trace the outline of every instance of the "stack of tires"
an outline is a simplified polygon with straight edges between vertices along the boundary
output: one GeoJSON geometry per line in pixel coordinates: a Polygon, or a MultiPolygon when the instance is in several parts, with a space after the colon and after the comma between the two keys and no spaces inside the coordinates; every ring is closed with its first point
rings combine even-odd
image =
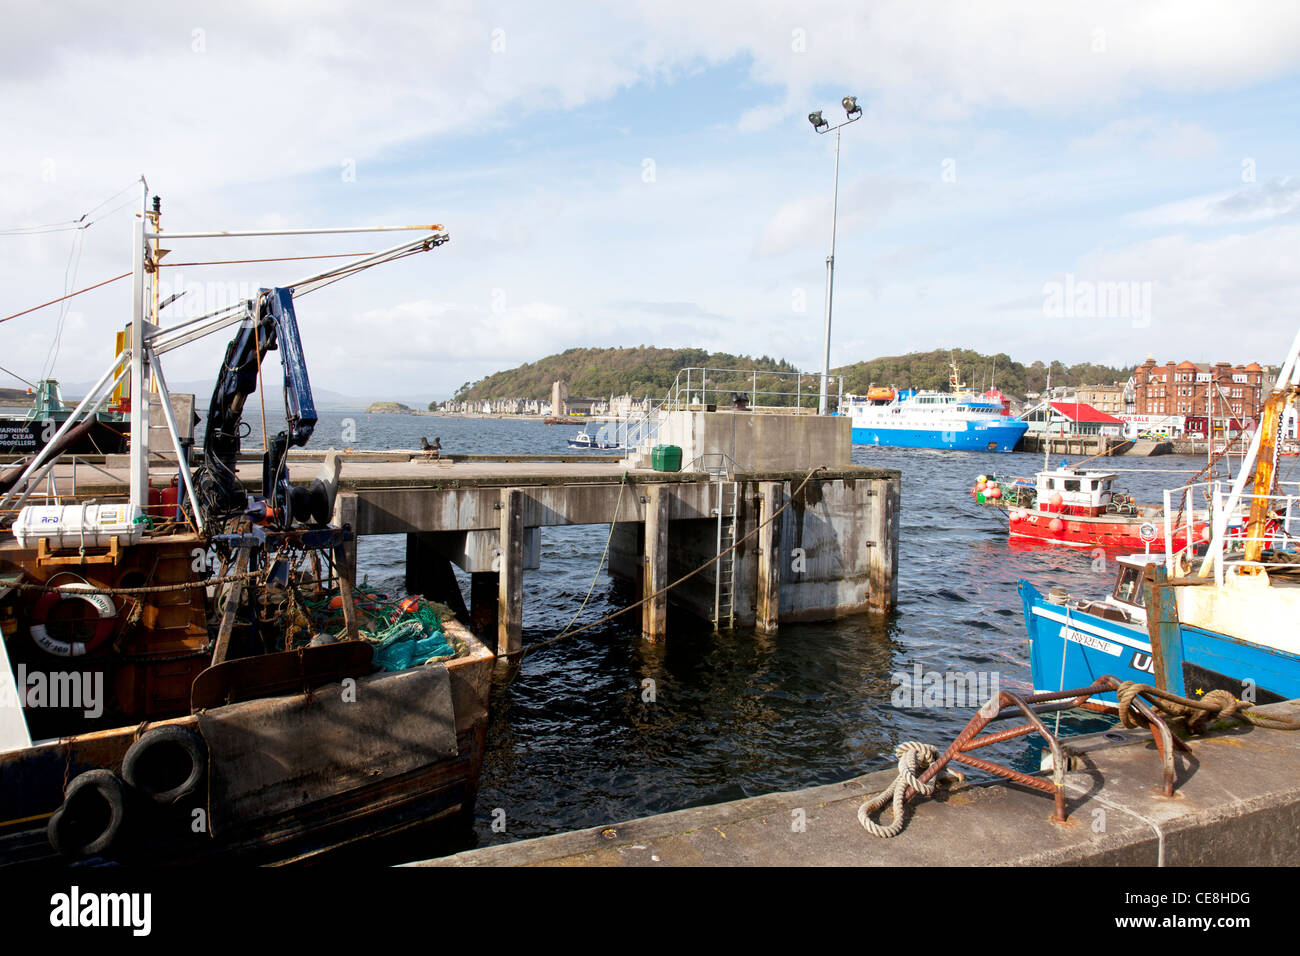
{"type": "Polygon", "coordinates": [[[200,733],[180,725],[166,725],[148,730],[126,750],[120,774],[108,769],[91,769],[73,778],[65,792],[63,803],[48,821],[47,833],[51,846],[63,856],[73,860],[90,858],[123,859],[146,846],[167,846],[182,833],[192,832],[185,820],[192,809],[204,803],[204,790],[208,768],[207,748],[200,733]]]}

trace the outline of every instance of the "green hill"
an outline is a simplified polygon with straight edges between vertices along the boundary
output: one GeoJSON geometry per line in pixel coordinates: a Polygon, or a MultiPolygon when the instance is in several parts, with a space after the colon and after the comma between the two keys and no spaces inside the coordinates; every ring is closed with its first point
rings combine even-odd
{"type": "MultiPolygon", "coordinates": [[[[1023,396],[1027,391],[1040,392],[1045,388],[1048,368],[1042,361],[1035,361],[1027,365],[1012,361],[1008,354],[987,355],[964,349],[941,349],[898,356],[881,357],[833,370],[845,376],[845,391],[861,394],[870,384],[929,389],[948,390],[950,365],[955,355],[961,377],[970,387],[985,388],[992,384],[1005,393],[1023,396]]],[[[1069,366],[1054,360],[1051,364],[1052,387],[1123,383],[1131,376],[1132,368],[1115,368],[1089,363],[1081,363],[1069,366]]]]}
{"type": "MultiPolygon", "coordinates": [[[[576,348],[485,377],[479,381],[462,385],[453,398],[457,401],[477,401],[509,398],[548,399],[553,381],[564,380],[572,397],[599,397],[622,394],[664,396],[682,367],[797,371],[791,363],[766,356],[756,358],[690,348],[674,349],[639,346],[631,348],[576,348]]],[[[973,387],[995,386],[1007,393],[1023,396],[1026,391],[1042,392],[1046,384],[1047,366],[1039,360],[1027,365],[1012,361],[1008,354],[987,355],[970,350],[938,350],[872,359],[833,370],[845,376],[845,391],[861,393],[871,384],[946,390],[949,382],[949,363],[954,355],[965,383],[973,387]]],[[[1051,363],[1051,385],[1107,384],[1126,381],[1133,370],[1083,363],[1069,366],[1057,361],[1051,363]]],[[[749,377],[711,376],[711,388],[732,388],[744,392],[750,387],[749,377]]],[[[789,385],[759,378],[759,389],[783,390],[789,385]]]]}
{"type": "Polygon", "coordinates": [[[549,399],[553,381],[564,380],[571,396],[592,398],[623,394],[661,396],[667,392],[681,367],[696,367],[797,371],[790,363],[764,356],[757,358],[689,348],[675,349],[638,346],[630,348],[574,348],[513,369],[494,373],[477,382],[464,384],[455,394],[454,401],[488,400],[504,398],[549,399]]]}

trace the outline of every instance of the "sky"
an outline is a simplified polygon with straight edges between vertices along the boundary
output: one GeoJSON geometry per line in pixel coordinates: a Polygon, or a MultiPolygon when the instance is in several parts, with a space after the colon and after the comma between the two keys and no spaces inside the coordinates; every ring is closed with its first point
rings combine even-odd
{"type": "MultiPolygon", "coordinates": [[[[444,247],[354,276],[302,299],[296,307],[313,385],[348,395],[422,402],[447,398],[463,383],[570,347],[658,345],[780,357],[811,371],[822,365],[835,134],[817,135],[807,113],[842,122],[841,96],[855,94],[864,112],[841,133],[831,364],[943,347],[1007,353],[1018,362],[1281,361],[1300,323],[1300,5],[1282,2],[846,2],[384,3],[371,1],[38,3],[7,0],[0,52],[0,318],[127,271],[141,176],[162,200],[163,230],[186,231],[442,223],[452,238],[444,247]]],[[[129,320],[129,279],[0,324],[0,385],[52,374],[66,383],[93,382],[112,358],[113,333],[129,320]]],[[[188,291],[163,313],[163,325],[318,270],[315,261],[164,268],[165,291],[188,291]]],[[[174,240],[168,262],[373,251],[399,240],[374,234],[286,239],[174,240]]],[[[222,332],[165,356],[169,383],[212,381],[229,336],[222,332]]]]}

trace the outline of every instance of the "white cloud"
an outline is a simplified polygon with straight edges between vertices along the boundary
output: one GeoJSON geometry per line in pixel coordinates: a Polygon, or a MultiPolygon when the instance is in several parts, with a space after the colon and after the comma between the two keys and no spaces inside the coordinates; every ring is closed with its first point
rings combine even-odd
{"type": "Polygon", "coordinates": [[[1180,200],[1130,214],[1125,220],[1131,225],[1156,228],[1262,222],[1293,217],[1300,212],[1300,176],[1292,176],[1246,186],[1240,189],[1219,192],[1180,200]]]}

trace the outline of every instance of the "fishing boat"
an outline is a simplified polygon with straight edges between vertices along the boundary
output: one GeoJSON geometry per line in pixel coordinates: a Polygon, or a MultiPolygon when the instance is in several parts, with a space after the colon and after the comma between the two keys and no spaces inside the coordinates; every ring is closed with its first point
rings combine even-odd
{"type": "MultiPolygon", "coordinates": [[[[37,383],[33,393],[32,408],[23,416],[0,416],[0,454],[28,455],[42,450],[62,424],[66,422],[73,409],[63,401],[58,380],[42,379],[37,383]]],[[[130,413],[119,407],[108,407],[86,422],[73,439],[67,442],[66,453],[83,455],[94,454],[118,454],[125,451],[130,427],[130,413]]]]}
{"type": "Polygon", "coordinates": [[[1230,487],[1218,481],[1167,492],[1163,518],[1165,555],[1121,558],[1113,591],[1102,600],[1073,598],[1064,588],[1053,587],[1046,598],[1027,581],[1020,581],[1035,693],[1088,685],[1102,674],[1155,685],[1184,697],[1197,698],[1213,690],[1225,690],[1245,701],[1263,703],[1300,697],[1300,486],[1277,485],[1275,459],[1277,423],[1285,406],[1300,394],[1300,338],[1298,334],[1245,458],[1245,466],[1230,487]],[[1190,498],[1203,491],[1211,496],[1211,540],[1199,544],[1191,533],[1175,548],[1176,497],[1190,498]]]}
{"type": "Polygon", "coordinates": [[[950,365],[950,392],[872,387],[865,396],[846,395],[840,413],[852,419],[852,443],[860,445],[959,450],[1012,452],[1028,429],[1028,424],[1011,418],[1002,404],[974,393],[961,382],[956,361],[950,365]]]}
{"type": "MultiPolygon", "coordinates": [[[[1138,504],[1128,491],[1115,486],[1119,472],[1069,467],[1063,463],[1057,469],[1038,472],[1032,483],[1019,479],[980,475],[969,492],[978,503],[1006,507],[1010,537],[1032,539],[1047,543],[1081,548],[1096,547],[1127,551],[1146,550],[1167,545],[1159,532],[1166,512],[1162,507],[1138,504]]],[[[1192,509],[1186,501],[1183,509],[1167,546],[1185,549],[1189,543],[1209,540],[1208,511],[1192,509]]]]}
{"type": "Polygon", "coordinates": [[[157,312],[161,203],[148,204],[148,187],[132,239],[135,283],[128,344],[41,450],[0,484],[0,864],[231,861],[275,864],[316,859],[370,841],[400,837],[471,816],[483,758],[493,653],[442,608],[416,596],[404,598],[354,590],[355,537],[334,510],[344,462],[331,452],[314,481],[290,481],[286,453],[310,440],[317,418],[296,318],[295,298],[365,268],[436,248],[450,239],[441,226],[370,227],[359,229],[167,233],[167,243],[199,238],[409,230],[418,237],[192,319],[164,324],[157,312]],[[131,391],[130,468],[120,493],[53,498],[44,479],[66,451],[63,438],[94,416],[123,382],[131,391]],[[169,351],[233,326],[209,408],[201,460],[192,464],[178,432],[162,365],[169,351]],[[269,349],[278,349],[283,367],[286,429],[267,442],[259,487],[239,472],[242,412],[269,349]],[[178,464],[151,469],[149,407],[159,403],[178,464]],[[166,515],[149,512],[154,482],[178,478],[179,499],[166,515]]]}

